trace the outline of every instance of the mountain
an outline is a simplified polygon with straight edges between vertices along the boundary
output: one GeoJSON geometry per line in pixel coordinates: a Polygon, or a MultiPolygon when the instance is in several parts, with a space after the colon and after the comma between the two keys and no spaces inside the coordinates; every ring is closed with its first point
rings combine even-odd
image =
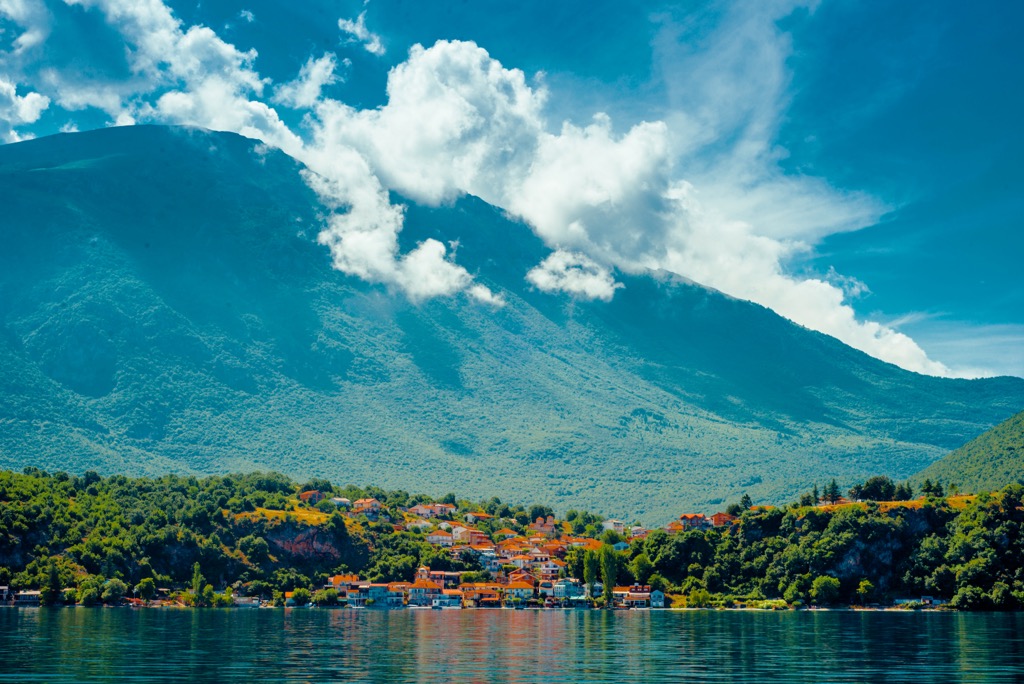
{"type": "Polygon", "coordinates": [[[947,485],[955,484],[960,491],[973,493],[999,490],[1009,484],[1017,483],[1024,484],[1024,412],[1021,412],[982,434],[929,466],[911,478],[912,483],[919,485],[926,479],[943,483],[947,485]]]}
{"type": "Polygon", "coordinates": [[[711,511],[747,492],[757,501],[782,501],[832,477],[850,483],[879,472],[902,479],[1024,407],[1024,379],[948,380],[904,372],[765,310],[666,273],[619,277],[625,286],[611,303],[583,302],[533,291],[523,276],[547,251],[527,228],[473,197],[439,209],[409,204],[402,248],[429,237],[458,242],[457,260],[508,301],[497,310],[460,296],[419,303],[331,269],[328,252],[316,242],[322,211],[291,158],[238,136],[189,129],[141,126],[62,135],[0,147],[0,467],[141,474],[279,470],[299,478],[310,476],[431,493],[506,497],[659,522],[686,510],[711,511]]]}

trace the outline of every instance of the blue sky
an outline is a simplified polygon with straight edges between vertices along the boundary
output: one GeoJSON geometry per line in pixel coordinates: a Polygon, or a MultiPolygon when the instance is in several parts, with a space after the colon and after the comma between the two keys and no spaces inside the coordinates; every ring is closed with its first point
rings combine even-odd
{"type": "Polygon", "coordinates": [[[899,3],[831,1],[508,3],[454,2],[161,2],[157,0],[0,0],[0,138],[7,140],[135,122],[183,123],[242,133],[293,153],[316,173],[310,182],[335,214],[321,237],[340,271],[402,290],[412,299],[467,295],[487,306],[502,306],[502,296],[477,283],[438,242],[402,255],[395,239],[403,221],[388,192],[433,205],[473,193],[523,219],[551,246],[551,256],[524,276],[539,289],[604,300],[615,296],[617,273],[664,267],[739,297],[759,302],[798,322],[911,370],[943,375],[1024,374],[1024,293],[1017,264],[1024,253],[1021,120],[1024,50],[1013,32],[1024,21],[1024,6],[998,2],[982,8],[945,0],[899,3]]]}

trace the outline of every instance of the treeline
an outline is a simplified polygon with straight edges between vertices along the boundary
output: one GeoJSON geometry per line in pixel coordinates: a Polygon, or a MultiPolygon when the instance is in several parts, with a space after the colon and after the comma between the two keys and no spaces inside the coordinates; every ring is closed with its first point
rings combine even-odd
{"type": "MultiPolygon", "coordinates": [[[[901,503],[868,501],[832,507],[795,504],[785,507],[761,507],[744,510],[731,527],[690,531],[674,536],[657,529],[633,543],[620,559],[618,581],[636,580],[685,596],[690,606],[776,601],[781,605],[890,604],[896,599],[918,599],[928,595],[963,610],[1016,610],[1024,606],[1024,487],[1014,484],[999,492],[968,497],[942,497],[940,486],[929,483],[927,490],[941,494],[901,503]]],[[[584,578],[584,560],[571,553],[573,576],[584,578]]]]}
{"type": "MultiPolygon", "coordinates": [[[[208,605],[227,588],[231,593],[270,599],[299,588],[315,590],[329,574],[357,573],[375,582],[409,580],[421,564],[443,570],[480,570],[473,558],[462,559],[427,543],[421,531],[396,531],[391,521],[401,522],[400,509],[420,503],[448,502],[461,511],[484,511],[496,517],[477,526],[489,533],[506,526],[521,531],[534,519],[552,514],[551,507],[508,505],[496,497],[476,503],[450,494],[440,499],[372,487],[336,486],[317,478],[300,484],[274,472],[200,478],[169,475],[159,478],[102,477],[92,471],[78,477],[61,472],[51,474],[29,466],[21,473],[0,470],[0,584],[17,589],[43,589],[45,602],[116,602],[125,596],[151,597],[156,589],[168,588],[187,604],[208,605]],[[328,500],[311,507],[298,499],[299,492],[311,490],[349,499],[376,498],[383,506],[380,516],[347,516],[328,500]]],[[[601,518],[585,512],[569,511],[568,521],[575,533],[594,533],[601,518]]]]}
{"type": "MultiPolygon", "coordinates": [[[[203,606],[225,600],[223,591],[271,599],[298,588],[314,593],[331,573],[355,573],[374,582],[411,580],[418,566],[473,572],[472,579],[486,578],[473,557],[456,555],[427,543],[422,532],[397,530],[391,522],[401,522],[400,508],[433,501],[430,497],[370,488],[336,487],[317,479],[301,485],[279,474],[263,473],[202,478],[167,476],[157,479],[51,474],[30,468],[21,473],[0,471],[0,583],[19,589],[42,589],[46,602],[115,602],[125,595],[148,597],[161,587],[173,590],[185,602],[203,606]],[[298,499],[299,492],[311,489],[352,499],[374,497],[384,505],[378,519],[342,515],[329,500],[310,507],[298,499]]],[[[730,526],[671,535],[659,529],[631,541],[625,551],[613,551],[616,533],[601,533],[599,515],[570,510],[567,532],[603,539],[605,546],[589,555],[576,547],[566,551],[567,573],[587,583],[604,580],[606,585],[642,582],[684,597],[689,605],[718,605],[771,600],[790,605],[815,604],[890,603],[893,599],[933,596],[961,609],[1020,609],[1024,604],[1024,486],[1012,485],[997,493],[955,498],[935,494],[897,504],[870,502],[828,507],[795,503],[785,507],[746,508],[730,526]]],[[[495,517],[477,525],[488,534],[505,527],[520,531],[534,518],[551,514],[546,506],[516,506],[493,499],[476,502],[447,496],[463,512],[484,510],[495,517]]]]}

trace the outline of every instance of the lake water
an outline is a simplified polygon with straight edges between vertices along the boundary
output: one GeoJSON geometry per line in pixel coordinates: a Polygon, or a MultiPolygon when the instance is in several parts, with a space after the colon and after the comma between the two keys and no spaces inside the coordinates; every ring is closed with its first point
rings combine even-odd
{"type": "Polygon", "coordinates": [[[217,610],[94,608],[26,609],[0,608],[0,680],[60,682],[105,681],[179,681],[614,682],[678,681],[683,682],[1024,682],[1024,615],[891,612],[604,611],[416,610],[245,609],[217,610]]]}

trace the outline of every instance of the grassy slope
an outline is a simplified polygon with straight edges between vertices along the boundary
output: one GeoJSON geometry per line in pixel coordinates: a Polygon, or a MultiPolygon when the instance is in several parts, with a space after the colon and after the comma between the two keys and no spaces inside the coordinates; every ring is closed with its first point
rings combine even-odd
{"type": "Polygon", "coordinates": [[[451,490],[577,507],[655,520],[689,509],[709,511],[748,492],[758,501],[781,501],[833,476],[846,483],[880,472],[903,478],[1024,405],[1024,381],[1008,378],[977,382],[938,380],[901,371],[751,305],[671,277],[629,278],[612,304],[575,302],[529,290],[522,276],[545,252],[528,230],[475,199],[437,209],[410,206],[403,245],[430,237],[460,240],[458,259],[505,296],[509,304],[497,312],[461,298],[418,304],[332,271],[325,250],[315,243],[319,210],[290,158],[255,153],[252,142],[233,136],[155,128],[132,128],[64,136],[0,148],[0,203],[5,209],[0,267],[0,466],[154,474],[165,472],[209,473],[260,468],[439,494],[451,490]]]}
{"type": "Polygon", "coordinates": [[[927,479],[957,486],[961,491],[972,492],[992,491],[1000,489],[1008,484],[1019,483],[1024,484],[1024,412],[1021,412],[955,450],[914,476],[912,480],[918,484],[927,479]]]}

